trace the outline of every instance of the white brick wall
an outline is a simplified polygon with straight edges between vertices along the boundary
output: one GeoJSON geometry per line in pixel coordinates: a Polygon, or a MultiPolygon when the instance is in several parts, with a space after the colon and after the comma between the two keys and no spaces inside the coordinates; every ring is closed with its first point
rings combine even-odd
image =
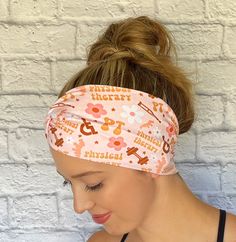
{"type": "Polygon", "coordinates": [[[73,210],[72,194],[69,188],[62,186],[63,180],[56,172],[44,137],[43,122],[49,106],[56,100],[56,96],[66,80],[83,67],[86,59],[86,47],[94,41],[99,33],[105,29],[107,25],[113,21],[131,16],[147,15],[159,18],[168,27],[175,37],[179,58],[179,65],[188,72],[195,86],[196,95],[195,99],[197,119],[189,132],[179,137],[176,156],[176,162],[180,172],[195,194],[210,204],[236,214],[236,41],[236,4],[234,0],[182,0],[117,1],[53,0],[46,1],[32,0],[25,1],[17,0],[0,0],[0,155],[0,242],[37,242],[41,241],[60,242],[84,242],[99,226],[93,222],[88,214],[77,215],[73,210]]]}

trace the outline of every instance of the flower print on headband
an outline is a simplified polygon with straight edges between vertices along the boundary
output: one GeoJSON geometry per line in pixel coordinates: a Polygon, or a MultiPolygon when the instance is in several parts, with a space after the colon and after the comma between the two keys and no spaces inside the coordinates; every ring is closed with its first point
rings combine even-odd
{"type": "Polygon", "coordinates": [[[105,85],[95,85],[91,84],[77,87],[70,90],[63,96],[56,101],[50,108],[45,120],[45,135],[50,146],[54,149],[67,155],[101,163],[154,173],[161,175],[170,175],[178,172],[174,163],[174,151],[179,131],[178,121],[175,114],[168,104],[161,99],[152,95],[138,90],[120,87],[105,85]]]}

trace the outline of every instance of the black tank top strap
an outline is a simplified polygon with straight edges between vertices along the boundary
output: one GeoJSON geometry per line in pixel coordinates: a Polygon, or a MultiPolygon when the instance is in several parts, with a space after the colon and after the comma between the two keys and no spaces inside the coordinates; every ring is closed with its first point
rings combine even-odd
{"type": "Polygon", "coordinates": [[[217,242],[223,242],[224,238],[225,223],[226,217],[226,211],[221,209],[220,210],[220,216],[218,230],[217,242]]]}
{"type": "MultiPolygon", "coordinates": [[[[220,215],[219,222],[218,231],[217,242],[223,242],[224,238],[225,223],[226,219],[226,211],[222,209],[218,210],[220,211],[220,215]]],[[[125,242],[126,239],[128,235],[128,233],[124,234],[121,241],[119,242],[125,242]]]]}
{"type": "MultiPolygon", "coordinates": [[[[225,223],[226,219],[226,211],[222,209],[219,209],[220,213],[219,223],[218,230],[217,242],[223,242],[224,238],[225,223]]],[[[124,234],[121,241],[119,242],[125,242],[126,239],[128,235],[128,233],[124,234]]]]}
{"type": "Polygon", "coordinates": [[[124,234],[121,241],[119,242],[124,242],[126,239],[128,235],[128,233],[124,234]]]}

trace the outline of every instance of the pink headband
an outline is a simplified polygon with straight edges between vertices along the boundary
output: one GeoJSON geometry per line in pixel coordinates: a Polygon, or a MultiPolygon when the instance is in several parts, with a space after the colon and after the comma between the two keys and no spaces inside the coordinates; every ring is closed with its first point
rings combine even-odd
{"type": "Polygon", "coordinates": [[[172,109],[161,99],[142,91],[127,88],[104,85],[83,85],[67,91],[65,95],[58,99],[48,112],[45,123],[45,135],[50,146],[54,149],[67,155],[92,161],[144,171],[162,175],[170,175],[178,172],[173,161],[174,155],[174,146],[176,142],[179,131],[178,121],[172,109]]]}

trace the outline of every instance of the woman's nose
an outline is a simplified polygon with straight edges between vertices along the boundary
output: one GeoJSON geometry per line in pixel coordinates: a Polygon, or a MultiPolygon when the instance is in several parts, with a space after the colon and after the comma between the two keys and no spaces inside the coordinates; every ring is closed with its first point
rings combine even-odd
{"type": "Polygon", "coordinates": [[[91,209],[94,205],[94,204],[89,197],[89,196],[84,195],[80,194],[74,194],[73,197],[73,201],[74,211],[77,213],[81,214],[87,210],[91,210],[91,209]]]}

